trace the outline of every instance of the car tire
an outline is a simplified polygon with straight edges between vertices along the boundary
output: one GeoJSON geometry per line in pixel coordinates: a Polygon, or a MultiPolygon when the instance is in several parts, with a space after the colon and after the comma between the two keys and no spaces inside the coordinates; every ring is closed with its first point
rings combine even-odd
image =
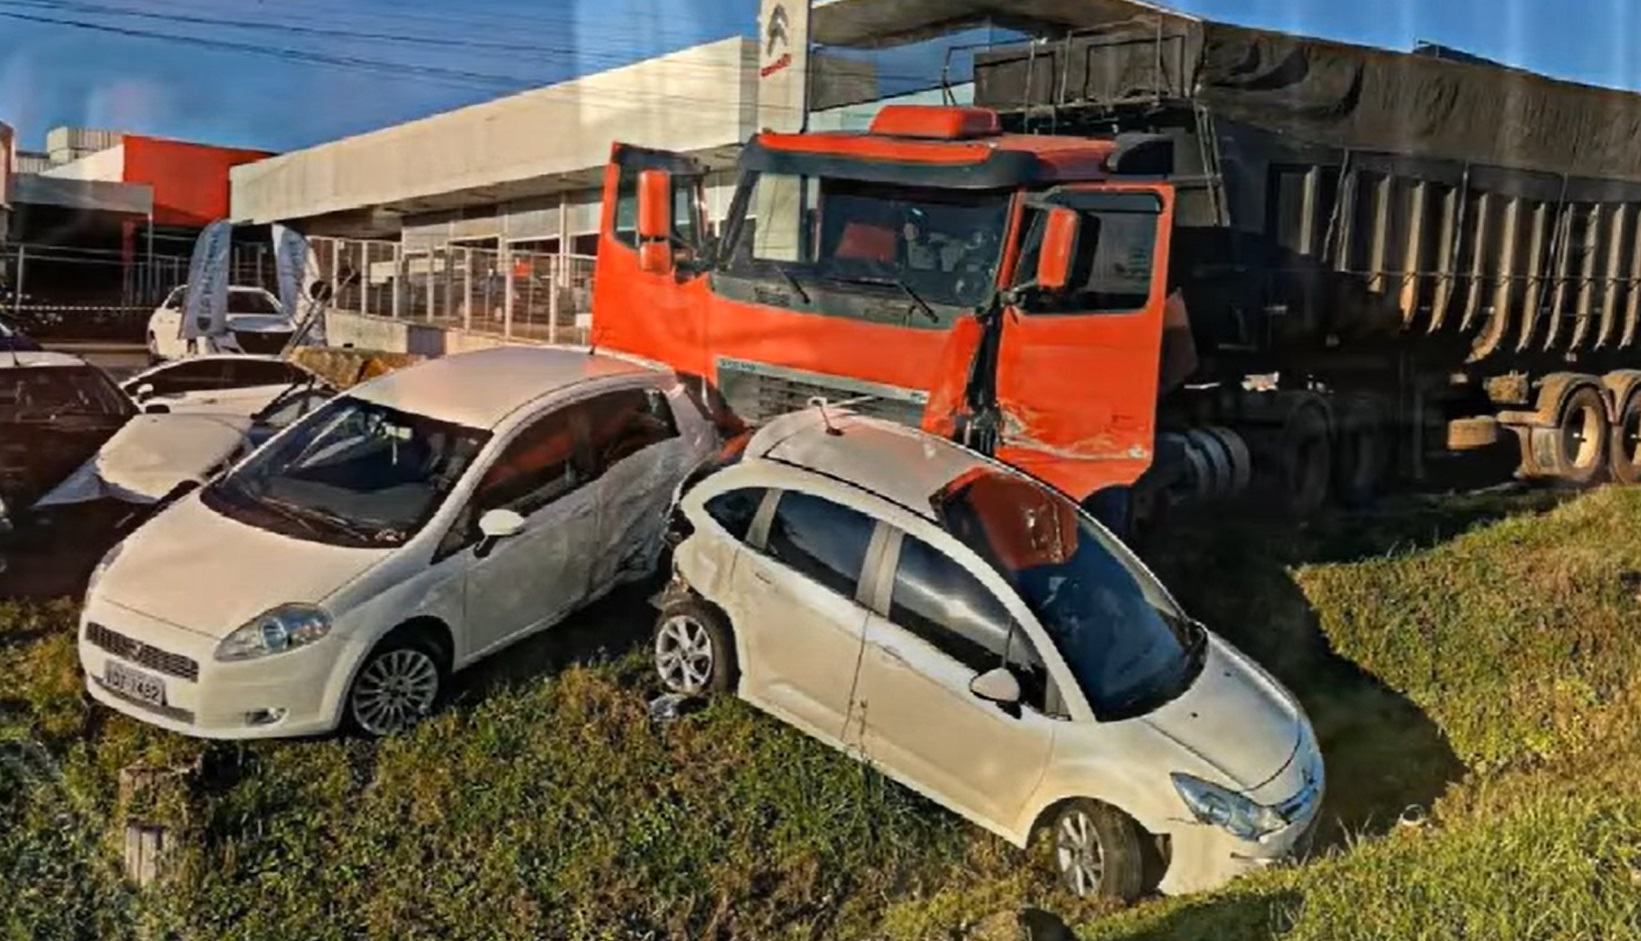
{"type": "Polygon", "coordinates": [[[1095,897],[1126,903],[1136,901],[1144,891],[1146,864],[1140,828],[1131,818],[1111,806],[1091,800],[1077,799],[1062,805],[1052,819],[1049,835],[1053,863],[1058,877],[1067,890],[1080,897],[1095,897]]]}
{"type": "Polygon", "coordinates": [[[384,637],[366,656],[356,671],[343,704],[346,727],[353,732],[372,738],[379,738],[405,730],[435,712],[442,703],[448,687],[449,671],[447,658],[440,646],[424,633],[412,630],[399,630],[384,637]]]}
{"type": "Polygon", "coordinates": [[[697,599],[687,598],[666,604],[657,618],[651,641],[651,657],[658,677],[667,692],[694,698],[715,696],[733,691],[738,669],[733,632],[721,612],[697,599]]]}

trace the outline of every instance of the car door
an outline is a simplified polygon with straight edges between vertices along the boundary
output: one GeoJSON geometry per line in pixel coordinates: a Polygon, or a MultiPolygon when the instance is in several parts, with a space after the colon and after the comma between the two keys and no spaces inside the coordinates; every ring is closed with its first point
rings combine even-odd
{"type": "Polygon", "coordinates": [[[829,744],[841,745],[868,612],[858,597],[861,575],[880,546],[875,520],[860,511],[811,493],[787,489],[773,493],[774,508],[766,513],[737,557],[730,577],[735,609],[730,612],[744,649],[742,696],[829,744]]]}
{"type": "Polygon", "coordinates": [[[590,445],[600,493],[598,503],[599,556],[594,561],[591,576],[593,592],[599,595],[623,576],[647,572],[657,556],[673,486],[686,470],[685,445],[670,401],[658,387],[646,386],[618,389],[596,395],[585,403],[590,445]]]}
{"type": "Polygon", "coordinates": [[[931,542],[894,530],[884,540],[883,578],[868,619],[851,731],[868,761],[934,800],[993,829],[1011,827],[1045,772],[1062,709],[1042,660],[997,593],[958,561],[931,542]],[[969,685],[980,674],[1006,664],[1021,682],[1025,705],[1015,713],[974,696],[969,685]]]}
{"type": "Polygon", "coordinates": [[[580,605],[587,594],[597,537],[597,491],[586,446],[584,418],[578,404],[554,405],[524,423],[483,471],[476,489],[440,549],[441,558],[457,551],[470,554],[464,594],[464,625],[469,649],[478,655],[556,622],[580,605]],[[519,534],[492,544],[481,538],[476,528],[485,511],[508,508],[524,517],[525,527],[519,534]]]}

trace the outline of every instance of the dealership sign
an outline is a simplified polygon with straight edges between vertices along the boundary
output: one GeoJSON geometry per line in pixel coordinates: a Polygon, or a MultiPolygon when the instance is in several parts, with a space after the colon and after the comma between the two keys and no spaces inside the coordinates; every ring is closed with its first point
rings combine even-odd
{"type": "Polygon", "coordinates": [[[763,0],[759,14],[758,127],[763,130],[794,132],[804,129],[807,105],[810,0],[763,0]]]}
{"type": "Polygon", "coordinates": [[[209,337],[222,336],[228,332],[226,314],[232,229],[231,222],[221,218],[206,226],[198,237],[190,263],[181,336],[190,342],[202,336],[209,337]]]}

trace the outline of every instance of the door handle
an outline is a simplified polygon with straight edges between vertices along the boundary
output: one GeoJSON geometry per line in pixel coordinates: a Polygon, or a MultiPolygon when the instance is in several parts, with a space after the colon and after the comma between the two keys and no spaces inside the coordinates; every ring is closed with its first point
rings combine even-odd
{"type": "Polygon", "coordinates": [[[901,666],[909,667],[909,663],[899,651],[893,648],[885,646],[880,646],[879,649],[884,658],[891,662],[901,666]]]}
{"type": "Polygon", "coordinates": [[[772,585],[772,580],[769,575],[759,571],[753,571],[752,576],[759,582],[766,585],[772,585]]]}

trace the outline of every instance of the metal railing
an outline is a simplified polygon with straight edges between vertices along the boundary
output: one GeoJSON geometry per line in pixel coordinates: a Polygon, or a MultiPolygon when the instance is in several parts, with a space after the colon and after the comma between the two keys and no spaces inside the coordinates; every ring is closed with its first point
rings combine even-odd
{"type": "Polygon", "coordinates": [[[408,249],[396,242],[315,237],[309,240],[321,279],[333,285],[332,309],[461,329],[515,339],[554,342],[581,340],[578,317],[590,313],[594,257],[461,246],[408,249]]]}

